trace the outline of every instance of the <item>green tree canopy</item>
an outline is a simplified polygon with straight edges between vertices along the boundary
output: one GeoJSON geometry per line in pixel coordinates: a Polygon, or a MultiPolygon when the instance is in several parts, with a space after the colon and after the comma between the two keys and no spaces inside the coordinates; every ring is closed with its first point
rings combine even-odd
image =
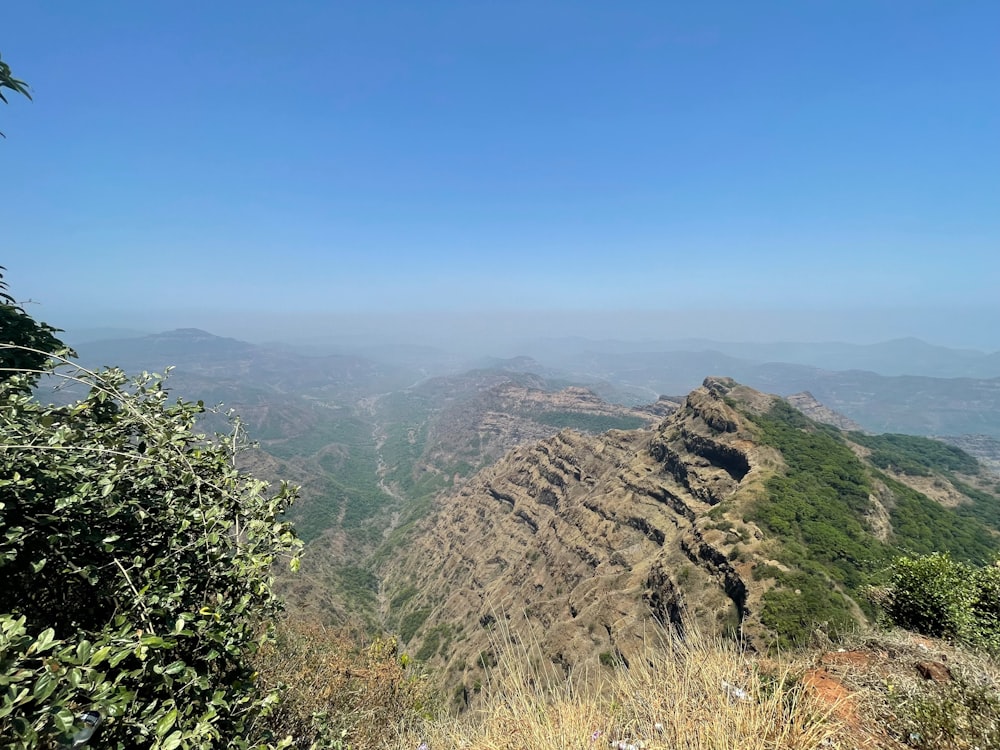
{"type": "Polygon", "coordinates": [[[43,366],[51,354],[61,353],[68,356],[72,354],[56,336],[58,329],[46,324],[35,321],[8,292],[3,277],[4,268],[0,265],[0,382],[8,380],[15,375],[21,375],[20,382],[32,385],[36,382],[43,366]]]}
{"type": "MultiPolygon", "coordinates": [[[[4,90],[5,89],[21,94],[30,100],[31,97],[26,83],[13,77],[10,67],[0,58],[0,98],[4,103],[8,103],[4,90]]],[[[0,137],[5,137],[1,131],[0,137]]]]}

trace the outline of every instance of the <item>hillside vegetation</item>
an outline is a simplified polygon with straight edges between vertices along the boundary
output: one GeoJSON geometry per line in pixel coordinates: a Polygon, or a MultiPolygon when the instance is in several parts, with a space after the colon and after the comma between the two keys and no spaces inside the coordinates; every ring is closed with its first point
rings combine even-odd
{"type": "Polygon", "coordinates": [[[773,576],[778,585],[764,594],[762,619],[784,645],[806,641],[817,623],[825,623],[832,632],[855,626],[845,594],[870,611],[860,589],[874,580],[891,559],[902,554],[950,553],[958,559],[983,563],[1000,549],[996,526],[983,523],[1000,505],[1000,499],[984,492],[971,492],[964,507],[949,509],[879,470],[883,469],[908,475],[949,477],[954,483],[956,471],[975,475],[981,470],[976,461],[957,448],[924,438],[899,435],[870,436],[859,433],[848,433],[812,422],[783,401],[777,401],[768,412],[750,417],[760,427],[762,443],[780,451],[787,468],[768,479],[764,495],[752,506],[748,516],[781,541],[776,558],[796,572],[782,572],[772,567],[758,571],[758,577],[773,576]],[[890,491],[893,503],[889,511],[891,533],[883,540],[874,535],[870,522],[876,481],[890,491]],[[872,450],[868,465],[848,446],[851,441],[872,450]],[[831,588],[826,579],[831,580],[841,589],[831,588]]]}

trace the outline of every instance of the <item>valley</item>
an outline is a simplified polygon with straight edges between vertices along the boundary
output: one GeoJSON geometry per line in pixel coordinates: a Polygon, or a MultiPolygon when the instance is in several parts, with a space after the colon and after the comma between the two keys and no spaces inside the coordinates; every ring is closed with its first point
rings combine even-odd
{"type": "MultiPolygon", "coordinates": [[[[808,654],[883,633],[874,625],[888,607],[899,557],[945,553],[945,564],[989,579],[1000,548],[1000,481],[995,440],[988,429],[939,441],[928,436],[940,419],[923,411],[929,397],[952,426],[992,421],[989,404],[966,398],[970,380],[821,371],[806,366],[770,364],[748,372],[793,372],[782,396],[719,374],[705,377],[683,395],[663,395],[649,384],[673,382],[670,368],[706,366],[716,355],[642,355],[647,371],[591,357],[586,371],[565,370],[536,357],[460,358],[378,361],[347,352],[308,355],[187,330],[78,347],[84,367],[120,360],[134,371],[161,371],[176,362],[165,382],[169,398],[200,399],[199,429],[247,436],[236,465],[271,482],[297,485],[300,499],[286,512],[306,547],[292,567],[270,566],[287,613],[274,620],[280,648],[260,664],[269,681],[293,674],[302,717],[321,699],[302,689],[315,669],[336,694],[366,702],[356,690],[390,690],[375,702],[391,711],[397,696],[416,703],[399,710],[412,722],[424,701],[434,699],[434,711],[469,717],[496,705],[510,679],[521,696],[539,679],[569,687],[582,674],[595,690],[611,690],[676,663],[679,650],[692,649],[722,674],[723,700],[738,663],[740,680],[759,693],[768,690],[773,657],[792,653],[803,687],[790,688],[815,699],[814,678],[858,686],[860,677],[809,668],[808,654]],[[872,430],[873,408],[845,415],[825,401],[860,404],[878,395],[847,388],[904,382],[920,386],[893,394],[900,412],[888,411],[892,433],[872,430]]],[[[347,707],[338,710],[357,738],[382,729],[347,707]]],[[[850,657],[883,663],[878,646],[864,646],[850,657]]],[[[675,700],[712,703],[710,695],[681,690],[675,700]]],[[[72,393],[45,385],[39,393],[65,402],[72,393]]],[[[869,705],[872,727],[891,714],[869,705]]],[[[992,617],[992,589],[984,589],[985,617],[992,617]]],[[[907,660],[918,659],[920,644],[908,643],[907,660]]],[[[820,656],[821,664],[839,665],[831,651],[820,656]]]]}
{"type": "Polygon", "coordinates": [[[496,626],[536,643],[562,670],[636,656],[649,622],[720,633],[762,649],[774,641],[788,648],[868,622],[874,612],[862,592],[894,554],[948,550],[959,559],[983,561],[996,552],[1000,518],[994,437],[1000,420],[990,381],[827,371],[796,364],[748,365],[710,353],[589,355],[565,370],[531,357],[465,361],[454,355],[413,364],[371,360],[352,354],[309,356],[189,330],[79,347],[85,365],[115,360],[136,371],[176,366],[168,381],[176,395],[225,406],[205,413],[204,430],[223,429],[228,408],[240,414],[256,447],[243,456],[246,467],[273,481],[287,481],[302,487],[291,516],[307,546],[299,574],[281,574],[280,587],[291,609],[358,632],[396,632],[405,650],[434,668],[449,691],[481,682],[498,655],[491,651],[496,626]],[[968,436],[948,439],[986,460],[982,466],[961,451],[922,437],[953,426],[975,428],[968,436]],[[704,378],[685,396],[674,395],[699,368],[725,366],[748,379],[704,378]],[[878,424],[912,437],[876,436],[878,424]],[[759,389],[760,382],[789,397],[787,403],[759,389]],[[637,394],[658,394],[642,404],[637,394]]]}

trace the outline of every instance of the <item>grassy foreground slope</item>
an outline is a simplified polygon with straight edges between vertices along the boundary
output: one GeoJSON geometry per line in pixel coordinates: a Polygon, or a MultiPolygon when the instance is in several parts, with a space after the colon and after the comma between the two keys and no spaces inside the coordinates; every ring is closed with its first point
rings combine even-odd
{"type": "Polygon", "coordinates": [[[989,657],[902,630],[858,635],[830,647],[766,656],[692,630],[683,638],[650,628],[645,657],[626,664],[620,658],[566,675],[545,658],[534,643],[516,640],[511,631],[499,630],[492,644],[498,660],[488,678],[473,688],[478,694],[474,711],[449,711],[447,697],[433,694],[422,668],[384,639],[363,645],[316,625],[291,620],[284,625],[276,647],[262,654],[259,666],[264,679],[289,685],[285,699],[271,719],[282,732],[297,736],[296,747],[334,748],[513,750],[528,748],[617,748],[726,750],[737,747],[764,750],[874,749],[967,750],[1000,747],[1000,665],[989,657]]]}

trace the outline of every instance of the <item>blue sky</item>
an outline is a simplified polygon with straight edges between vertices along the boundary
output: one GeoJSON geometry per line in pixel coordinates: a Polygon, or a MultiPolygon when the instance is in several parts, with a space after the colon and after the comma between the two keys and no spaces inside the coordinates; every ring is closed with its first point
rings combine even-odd
{"type": "Polygon", "coordinates": [[[496,2],[413,0],[397,2],[18,2],[5,5],[0,54],[31,87],[34,101],[15,99],[0,108],[0,260],[14,293],[42,301],[37,314],[60,325],[194,325],[247,336],[255,321],[333,314],[524,311],[635,311],[643,319],[697,309],[740,316],[731,338],[808,338],[809,315],[833,323],[816,336],[858,340],[912,334],[946,343],[1000,347],[1000,3],[947,1],[657,2],[496,2]]]}

